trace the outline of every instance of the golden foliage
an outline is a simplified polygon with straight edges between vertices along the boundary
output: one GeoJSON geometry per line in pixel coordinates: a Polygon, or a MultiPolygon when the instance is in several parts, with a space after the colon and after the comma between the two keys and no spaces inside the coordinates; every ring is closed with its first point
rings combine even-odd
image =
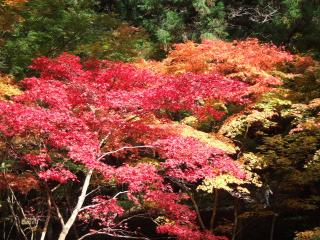
{"type": "Polygon", "coordinates": [[[246,39],[248,40],[228,42],[220,40],[207,40],[199,44],[190,41],[188,42],[174,45],[174,49],[169,53],[168,57],[161,62],[149,61],[141,61],[137,63],[138,67],[151,69],[153,71],[164,74],[182,74],[187,72],[202,73],[216,72],[228,77],[240,79],[255,84],[251,91],[264,92],[269,84],[274,85],[281,85],[281,79],[272,75],[272,71],[276,70],[277,65],[287,61],[292,61],[293,57],[288,53],[273,45],[260,43],[257,39],[246,39]]]}
{"type": "Polygon", "coordinates": [[[2,75],[0,73],[0,98],[1,100],[5,100],[7,98],[12,96],[19,95],[21,92],[18,87],[13,84],[13,77],[9,75],[2,75]]]}
{"type": "Polygon", "coordinates": [[[4,0],[4,4],[12,7],[16,7],[20,5],[24,4],[29,1],[27,0],[4,0]]]}
{"type": "Polygon", "coordinates": [[[251,152],[247,152],[242,155],[242,157],[238,160],[243,163],[247,170],[251,171],[254,170],[260,170],[265,168],[268,167],[268,164],[264,158],[258,155],[251,152]]]}
{"type": "Polygon", "coordinates": [[[301,232],[296,233],[296,235],[294,239],[297,240],[319,240],[320,238],[320,227],[318,227],[314,228],[314,229],[301,232]]]}
{"type": "Polygon", "coordinates": [[[177,131],[183,136],[188,137],[192,137],[196,138],[202,142],[207,144],[210,146],[220,149],[224,151],[228,154],[235,154],[237,149],[235,145],[227,138],[219,134],[211,133],[207,133],[200,131],[197,130],[189,126],[184,124],[174,123],[175,127],[177,127],[177,131]]]}
{"type": "Polygon", "coordinates": [[[245,183],[245,180],[240,179],[228,174],[222,174],[212,178],[207,178],[203,180],[202,184],[197,187],[197,190],[201,190],[209,193],[213,193],[213,189],[222,189],[228,192],[232,192],[236,190],[240,190],[244,193],[249,194],[249,191],[245,188],[240,188],[235,189],[234,186],[230,186],[230,184],[241,185],[245,183]]]}
{"type": "Polygon", "coordinates": [[[284,114],[281,110],[286,109],[293,103],[291,101],[284,99],[285,91],[282,92],[265,94],[257,103],[248,107],[243,111],[228,118],[223,124],[219,130],[219,133],[225,136],[232,138],[242,135],[246,135],[249,129],[253,126],[259,126],[259,130],[268,129],[271,127],[275,127],[277,124],[273,119],[281,116],[284,114]]]}

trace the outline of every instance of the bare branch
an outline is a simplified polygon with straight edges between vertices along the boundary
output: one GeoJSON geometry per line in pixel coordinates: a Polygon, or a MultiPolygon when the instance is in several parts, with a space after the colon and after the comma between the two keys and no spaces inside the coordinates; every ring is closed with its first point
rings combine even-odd
{"type": "MultiPolygon", "coordinates": [[[[84,207],[83,207],[79,210],[81,211],[91,208],[95,207],[100,205],[102,203],[98,203],[96,204],[88,205],[84,207]]],[[[129,192],[127,191],[121,191],[123,192],[119,192],[112,197],[114,199],[120,195],[129,192]]],[[[90,193],[86,195],[87,197],[90,193]]]]}
{"type": "Polygon", "coordinates": [[[119,192],[112,197],[114,199],[118,197],[119,195],[124,194],[130,192],[128,191],[122,191],[120,192],[119,192]]]}
{"type": "Polygon", "coordinates": [[[97,160],[99,161],[100,160],[104,158],[105,156],[113,154],[124,150],[131,149],[146,148],[154,148],[154,146],[150,145],[143,145],[139,146],[128,146],[122,147],[116,150],[107,152],[102,154],[102,155],[99,156],[97,160]]]}
{"type": "Polygon", "coordinates": [[[88,193],[87,192],[86,197],[94,193],[100,189],[101,188],[99,185],[98,187],[94,189],[88,193]]]}
{"type": "MultiPolygon", "coordinates": [[[[122,238],[127,239],[137,239],[146,240],[150,240],[150,238],[138,236],[137,237],[130,235],[124,235],[116,234],[117,231],[115,230],[111,230],[115,233],[107,232],[109,230],[110,232],[110,229],[106,229],[106,231],[97,231],[88,233],[79,238],[78,240],[82,240],[88,237],[95,235],[106,235],[112,237],[122,238]]],[[[124,231],[122,230],[120,231],[124,233],[126,231],[124,231]]]]}
{"type": "Polygon", "coordinates": [[[10,198],[8,195],[7,200],[8,204],[12,215],[13,216],[15,225],[17,229],[21,234],[23,238],[23,239],[28,240],[28,239],[25,233],[21,227],[20,221],[17,216],[14,210],[13,203],[13,196],[10,200],[10,198]]]}
{"type": "MultiPolygon", "coordinates": [[[[59,208],[56,203],[52,195],[52,191],[56,189],[56,187],[52,190],[50,190],[50,189],[46,184],[47,192],[49,195],[51,202],[55,209],[58,216],[60,222],[63,227],[65,223],[64,220],[64,219],[61,213],[59,208]]],[[[58,186],[60,186],[59,184],[58,186]]]]}
{"type": "Polygon", "coordinates": [[[51,188],[51,192],[53,192],[57,190],[61,185],[62,184],[59,184],[56,186],[52,189],[51,188]]]}
{"type": "Polygon", "coordinates": [[[45,240],[46,232],[47,234],[48,227],[51,217],[51,210],[52,204],[49,192],[47,192],[47,199],[48,207],[48,211],[44,227],[42,231],[40,240],[45,240]]]}
{"type": "Polygon", "coordinates": [[[269,3],[269,4],[263,7],[259,6],[251,7],[243,7],[243,6],[236,8],[230,8],[228,16],[229,20],[240,17],[248,17],[249,20],[256,23],[263,24],[269,22],[273,19],[275,15],[277,15],[280,9],[277,7],[269,3]]]}

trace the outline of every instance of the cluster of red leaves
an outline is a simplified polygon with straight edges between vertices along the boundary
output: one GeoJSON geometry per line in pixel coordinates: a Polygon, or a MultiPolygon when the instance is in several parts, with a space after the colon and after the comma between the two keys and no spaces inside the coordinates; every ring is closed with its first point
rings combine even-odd
{"type": "MultiPolygon", "coordinates": [[[[113,181],[122,186],[127,186],[128,197],[138,204],[142,195],[145,202],[150,202],[159,209],[165,211],[166,215],[176,223],[158,230],[176,236],[180,239],[185,239],[184,229],[189,229],[196,239],[216,239],[206,233],[201,233],[196,225],[195,213],[181,202],[181,196],[172,190],[169,183],[165,183],[164,178],[170,178],[176,181],[195,183],[207,176],[229,173],[239,178],[245,177],[239,167],[219,150],[206,145],[193,138],[186,138],[169,131],[165,132],[156,126],[161,120],[154,118],[159,112],[185,110],[195,113],[210,114],[217,118],[221,115],[207,103],[213,101],[232,102],[238,104],[247,103],[248,85],[240,81],[228,79],[218,74],[188,73],[177,76],[156,74],[127,64],[104,61],[91,61],[81,64],[79,58],[68,54],[64,54],[54,59],[42,58],[36,59],[30,68],[39,71],[39,77],[28,78],[22,81],[25,91],[10,102],[0,102],[0,131],[10,142],[10,137],[34,139],[29,145],[26,141],[23,146],[9,142],[15,152],[14,159],[28,165],[42,180],[63,183],[76,180],[77,173],[68,168],[68,161],[85,168],[93,169],[104,177],[106,182],[113,181]],[[129,147],[145,144],[152,145],[152,152],[160,154],[161,159],[159,164],[146,163],[133,165],[147,150],[138,148],[133,150],[129,147]],[[108,164],[111,157],[118,158],[117,164],[108,164]]],[[[99,207],[86,210],[90,216],[109,226],[115,217],[122,214],[122,210],[111,198],[98,198],[93,201],[100,201],[99,207]]],[[[165,118],[170,121],[170,115],[161,114],[165,118]]]]}
{"type": "Polygon", "coordinates": [[[31,165],[32,166],[47,167],[49,162],[51,162],[51,160],[50,156],[45,153],[39,153],[38,155],[32,154],[31,153],[29,154],[24,155],[24,159],[26,162],[26,163],[31,165]]]}
{"type": "Polygon", "coordinates": [[[167,175],[171,177],[184,180],[190,182],[196,182],[206,177],[213,177],[225,173],[232,174],[240,179],[245,178],[245,174],[239,170],[240,168],[232,159],[227,156],[220,150],[209,146],[191,137],[184,137],[172,136],[168,138],[159,140],[154,144],[159,148],[160,155],[167,160],[161,164],[166,171],[167,175]]]}
{"type": "Polygon", "coordinates": [[[148,202],[150,206],[155,208],[167,217],[169,218],[167,222],[161,225],[157,228],[157,232],[161,234],[167,234],[177,236],[179,240],[187,240],[191,239],[200,240],[225,240],[228,238],[214,236],[212,233],[206,231],[200,232],[196,223],[196,212],[184,205],[178,203],[182,200],[185,200],[189,198],[188,196],[181,194],[180,195],[175,193],[159,191],[155,190],[156,191],[148,191],[144,199],[148,202]]]}
{"type": "Polygon", "coordinates": [[[37,179],[30,173],[26,173],[21,175],[17,175],[12,173],[3,173],[1,174],[0,175],[0,189],[6,189],[10,187],[11,189],[19,192],[23,194],[27,194],[30,190],[35,189],[39,189],[39,183],[37,179]]]}
{"type": "Polygon", "coordinates": [[[162,189],[164,187],[162,182],[163,178],[158,174],[158,170],[154,165],[144,163],[140,163],[134,166],[125,165],[117,168],[115,176],[118,183],[123,185],[123,183],[128,184],[128,190],[132,193],[140,192],[144,192],[150,188],[158,189],[162,189]]]}
{"type": "Polygon", "coordinates": [[[44,180],[47,181],[55,181],[63,184],[70,180],[73,181],[77,179],[76,175],[71,172],[67,169],[64,168],[63,165],[58,163],[56,166],[52,167],[51,168],[44,171],[40,171],[38,174],[39,178],[44,180]]]}
{"type": "Polygon", "coordinates": [[[115,219],[120,216],[124,213],[124,209],[117,204],[117,200],[113,198],[109,199],[103,196],[98,196],[93,198],[92,202],[93,204],[85,209],[85,211],[80,214],[79,218],[86,222],[90,219],[97,219],[99,220],[99,224],[104,227],[111,228],[115,226],[116,224],[115,219]]]}

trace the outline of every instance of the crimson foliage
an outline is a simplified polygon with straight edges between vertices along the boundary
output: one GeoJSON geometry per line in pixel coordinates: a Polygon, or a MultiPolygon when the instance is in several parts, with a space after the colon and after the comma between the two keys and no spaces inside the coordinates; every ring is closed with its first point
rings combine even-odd
{"type": "Polygon", "coordinates": [[[35,59],[31,68],[39,72],[39,76],[22,80],[25,91],[10,102],[0,102],[0,130],[2,141],[6,143],[6,148],[2,149],[20,171],[31,171],[39,182],[39,192],[48,185],[53,186],[73,182],[82,181],[81,173],[93,170],[100,185],[111,186],[114,192],[101,192],[90,197],[93,203],[82,208],[79,215],[81,220],[85,222],[91,221],[98,222],[100,227],[96,232],[117,236],[128,234],[125,223],[128,216],[136,209],[147,211],[154,220],[161,215],[165,220],[158,223],[158,232],[176,236],[180,239],[222,239],[198,228],[196,212],[186,204],[190,200],[184,189],[176,190],[180,183],[197,184],[205,177],[212,177],[227,173],[241,179],[247,177],[237,164],[221,150],[208,145],[195,138],[182,136],[173,129],[165,131],[161,124],[170,122],[172,113],[183,110],[201,116],[221,117],[222,113],[213,107],[209,102],[218,101],[226,103],[243,104],[249,102],[247,83],[229,79],[219,74],[188,73],[176,76],[156,74],[124,63],[92,60],[82,64],[78,57],[66,53],[54,59],[43,57],[35,59]],[[133,204],[122,204],[129,201],[133,204]]]}

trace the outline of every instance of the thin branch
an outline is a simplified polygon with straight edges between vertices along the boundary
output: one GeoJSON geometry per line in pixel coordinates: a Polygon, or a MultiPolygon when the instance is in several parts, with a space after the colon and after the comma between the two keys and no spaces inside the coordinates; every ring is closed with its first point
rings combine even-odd
{"type": "Polygon", "coordinates": [[[205,230],[206,228],[202,219],[199,208],[194,198],[192,193],[189,192],[188,195],[189,195],[192,202],[197,215],[198,220],[202,229],[205,230]]]}
{"type": "Polygon", "coordinates": [[[274,232],[276,220],[278,216],[279,215],[275,213],[273,216],[272,221],[271,229],[270,234],[270,240],[273,240],[274,238],[274,232]]]}
{"type": "Polygon", "coordinates": [[[99,231],[94,232],[88,233],[79,238],[78,240],[82,240],[88,237],[95,235],[106,235],[112,237],[122,238],[127,239],[137,239],[146,240],[150,240],[150,238],[144,237],[140,237],[142,236],[137,237],[126,235],[121,235],[105,232],[99,231]]]}
{"type": "Polygon", "coordinates": [[[25,229],[30,229],[31,235],[31,240],[33,239],[33,234],[34,236],[33,229],[33,228],[30,222],[28,217],[26,215],[23,208],[22,207],[20,203],[14,193],[14,192],[10,186],[8,186],[9,191],[10,190],[12,196],[12,200],[13,198],[19,209],[22,214],[23,218],[26,219],[27,225],[28,223],[28,228],[25,229]]]}
{"type": "Polygon", "coordinates": [[[98,206],[102,204],[100,203],[96,203],[98,204],[94,204],[88,205],[84,207],[80,208],[79,212],[82,211],[86,210],[87,209],[93,208],[98,206]]]}
{"type": "Polygon", "coordinates": [[[14,192],[10,186],[8,186],[9,191],[10,190],[12,197],[15,201],[21,212],[24,218],[27,219],[26,215],[22,207],[16,197],[14,193],[14,192]]]}
{"type": "Polygon", "coordinates": [[[61,185],[62,184],[59,184],[56,186],[52,189],[51,188],[51,192],[53,192],[57,190],[61,185]]]}
{"type": "Polygon", "coordinates": [[[42,231],[40,240],[45,240],[45,238],[48,228],[51,217],[51,210],[52,204],[49,192],[47,192],[47,199],[48,207],[48,211],[44,227],[42,231]]]}
{"type": "Polygon", "coordinates": [[[121,224],[131,219],[139,217],[142,218],[151,219],[149,217],[145,217],[146,214],[137,214],[126,218],[122,220],[118,223],[117,222],[116,226],[121,226],[121,224]]]}
{"type": "Polygon", "coordinates": [[[232,234],[232,240],[235,240],[236,239],[238,224],[238,204],[239,200],[238,198],[234,198],[234,222],[232,234]]]}
{"type": "Polygon", "coordinates": [[[140,146],[128,146],[122,147],[116,150],[112,151],[111,151],[104,153],[98,157],[97,161],[98,161],[104,158],[105,156],[113,154],[127,149],[131,149],[146,148],[154,148],[154,146],[150,145],[142,145],[140,146]]]}
{"type": "Polygon", "coordinates": [[[114,199],[118,197],[119,195],[124,194],[130,192],[128,191],[122,191],[120,192],[119,192],[112,197],[114,199]]]}
{"type": "MultiPolygon", "coordinates": [[[[100,142],[99,144],[99,148],[100,148],[104,145],[106,141],[111,135],[114,131],[110,131],[100,142]]],[[[128,122],[129,122],[137,118],[139,116],[133,116],[129,118],[125,121],[128,122]]]]}
{"type": "Polygon", "coordinates": [[[21,227],[19,219],[18,219],[13,207],[13,199],[12,201],[8,195],[7,200],[8,204],[13,217],[14,218],[14,222],[17,229],[21,234],[25,240],[29,240],[28,239],[26,235],[21,227]]]}
{"type": "Polygon", "coordinates": [[[86,197],[94,193],[100,189],[101,188],[99,185],[98,187],[94,189],[88,193],[87,192],[86,197]]]}
{"type": "Polygon", "coordinates": [[[50,189],[46,184],[47,192],[48,193],[52,204],[55,209],[59,220],[62,226],[66,225],[65,224],[64,219],[60,211],[60,210],[55,201],[52,194],[52,190],[50,190],[50,189]]]}
{"type": "Polygon", "coordinates": [[[110,136],[112,132],[110,132],[100,141],[99,146],[100,149],[105,143],[105,142],[110,136]]]}
{"type": "MultiPolygon", "coordinates": [[[[83,207],[79,210],[81,211],[95,207],[101,205],[101,203],[97,203],[97,204],[88,205],[84,207],[83,207]]],[[[121,194],[127,193],[129,191],[121,191],[123,192],[119,192],[112,197],[114,199],[121,194]]],[[[87,197],[90,193],[86,195],[87,197]]]]}
{"type": "Polygon", "coordinates": [[[218,199],[218,189],[214,189],[214,195],[213,193],[214,200],[213,202],[212,213],[210,221],[210,231],[213,232],[213,231],[215,220],[216,215],[217,211],[218,199]]]}
{"type": "Polygon", "coordinates": [[[251,7],[243,7],[235,8],[231,9],[228,15],[228,19],[233,19],[239,17],[247,16],[250,21],[262,24],[266,23],[272,20],[273,17],[279,12],[279,8],[271,5],[271,4],[266,5],[268,6],[263,7],[259,6],[251,7]]]}
{"type": "MultiPolygon", "coordinates": [[[[8,231],[8,236],[9,237],[5,238],[6,233],[5,235],[5,231],[4,230],[4,235],[3,239],[10,240],[10,236],[12,232],[14,225],[14,223],[13,223],[10,228],[9,233],[8,231]]],[[[5,222],[4,221],[4,223],[5,223],[5,222]]]]}

